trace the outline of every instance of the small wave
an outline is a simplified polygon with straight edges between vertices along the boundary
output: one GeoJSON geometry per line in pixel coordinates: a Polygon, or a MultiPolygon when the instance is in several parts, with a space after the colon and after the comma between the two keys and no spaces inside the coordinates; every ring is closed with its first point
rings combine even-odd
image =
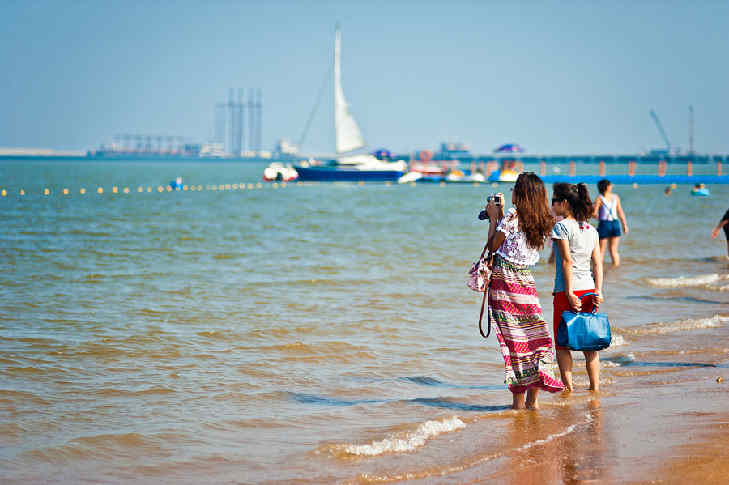
{"type": "Polygon", "coordinates": [[[410,481],[418,479],[426,479],[432,477],[440,477],[440,481],[448,481],[446,477],[456,473],[479,466],[513,453],[527,450],[535,446],[543,445],[577,431],[581,427],[594,421],[594,418],[590,411],[586,415],[586,420],[582,423],[576,423],[566,428],[562,431],[546,436],[545,438],[525,443],[521,446],[511,450],[504,449],[496,452],[484,455],[478,455],[463,462],[443,467],[434,467],[412,471],[401,472],[392,475],[384,474],[379,475],[366,473],[358,475],[357,479],[357,483],[380,483],[400,481],[410,481]]]}
{"type": "Polygon", "coordinates": [[[511,406],[507,405],[477,405],[455,401],[447,398],[417,398],[407,401],[409,402],[431,407],[436,407],[453,410],[462,411],[489,412],[497,412],[511,409],[511,406]]]}
{"type": "Polygon", "coordinates": [[[218,253],[214,254],[213,259],[218,260],[223,260],[234,259],[239,256],[238,255],[230,253],[218,253]]]}
{"type": "Polygon", "coordinates": [[[100,389],[92,393],[99,397],[144,397],[158,395],[176,394],[175,390],[165,387],[158,386],[137,390],[133,390],[110,388],[100,389]]]}
{"type": "Polygon", "coordinates": [[[397,379],[399,380],[424,386],[441,387],[460,389],[473,389],[496,390],[503,390],[503,385],[471,385],[457,384],[445,382],[433,377],[425,376],[405,376],[397,379]]]}
{"type": "Polygon", "coordinates": [[[161,453],[165,446],[172,442],[189,441],[189,437],[176,433],[165,433],[154,435],[149,435],[133,432],[129,433],[91,435],[74,438],[62,445],[25,451],[25,455],[44,462],[56,464],[65,464],[87,459],[117,459],[121,456],[125,457],[144,456],[151,456],[161,453]]]}
{"type": "Polygon", "coordinates": [[[612,335],[612,339],[611,343],[610,348],[627,345],[629,342],[625,340],[625,338],[621,335],[613,332],[612,335]]]}
{"type": "Polygon", "coordinates": [[[707,274],[688,277],[683,276],[674,278],[646,278],[647,283],[655,287],[662,288],[702,288],[717,291],[729,291],[729,274],[725,275],[715,274],[707,274]]]}
{"type": "MultiPolygon", "coordinates": [[[[572,424],[562,431],[548,436],[543,439],[539,439],[525,444],[516,449],[516,451],[523,451],[533,447],[543,445],[574,432],[578,428],[578,424],[572,424]]],[[[588,424],[592,419],[591,415],[588,414],[587,419],[588,424]]]]}
{"type": "Polygon", "coordinates": [[[159,310],[156,310],[148,308],[142,308],[138,310],[138,313],[144,316],[162,316],[166,314],[167,312],[159,310]]]}
{"type": "Polygon", "coordinates": [[[36,405],[46,406],[51,404],[50,402],[33,393],[20,391],[0,389],[0,403],[10,403],[16,405],[20,403],[24,404],[28,403],[32,403],[36,405]]]}
{"type": "Polygon", "coordinates": [[[303,404],[312,404],[330,406],[353,406],[361,404],[381,403],[387,401],[383,400],[364,399],[366,400],[345,400],[311,394],[291,392],[290,395],[293,400],[303,404]]]}
{"type": "Polygon", "coordinates": [[[353,444],[345,445],[340,448],[343,452],[350,455],[365,456],[376,456],[388,453],[398,453],[409,452],[425,445],[428,440],[436,437],[441,434],[455,431],[466,427],[466,425],[456,416],[438,421],[431,420],[422,424],[414,431],[396,434],[383,440],[375,441],[369,444],[353,444]]]}
{"type": "Polygon", "coordinates": [[[729,316],[723,316],[718,314],[708,318],[690,319],[667,322],[659,322],[633,327],[622,328],[620,332],[630,335],[640,336],[653,335],[660,335],[684,331],[720,327],[729,323],[729,316]]]}
{"type": "Polygon", "coordinates": [[[629,353],[627,354],[620,354],[606,358],[602,363],[607,365],[609,367],[655,367],[678,368],[729,368],[729,364],[722,364],[695,362],[684,362],[662,361],[658,362],[636,361],[633,353],[629,353]]]}

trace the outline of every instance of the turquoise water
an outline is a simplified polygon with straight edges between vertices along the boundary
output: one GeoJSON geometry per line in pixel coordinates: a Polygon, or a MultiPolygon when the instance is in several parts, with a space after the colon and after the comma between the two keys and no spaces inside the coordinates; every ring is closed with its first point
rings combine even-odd
{"type": "MultiPolygon", "coordinates": [[[[0,224],[0,477],[7,482],[53,482],[154,480],[258,482],[299,479],[324,483],[436,473],[475,466],[456,458],[465,450],[498,442],[506,426],[503,420],[510,398],[503,385],[503,364],[494,339],[483,341],[476,328],[480,297],[465,286],[466,271],[483,246],[487,226],[475,219],[488,193],[501,188],[450,185],[320,184],[258,187],[264,164],[220,163],[40,161],[0,163],[0,224]],[[156,191],[176,177],[205,190],[180,192],[156,191]],[[464,438],[487,419],[491,432],[475,441],[464,438]]],[[[673,363],[685,362],[678,349],[692,348],[692,333],[724,335],[729,322],[729,266],[724,239],[710,240],[710,231],[729,205],[729,185],[711,187],[712,197],[695,198],[681,185],[667,198],[660,187],[617,186],[632,230],[622,243],[623,267],[606,271],[604,307],[616,331],[616,345],[605,353],[605,387],[630,385],[609,370],[660,349],[673,363]]],[[[552,267],[546,263],[546,253],[535,272],[545,315],[550,322],[552,267]]]]}

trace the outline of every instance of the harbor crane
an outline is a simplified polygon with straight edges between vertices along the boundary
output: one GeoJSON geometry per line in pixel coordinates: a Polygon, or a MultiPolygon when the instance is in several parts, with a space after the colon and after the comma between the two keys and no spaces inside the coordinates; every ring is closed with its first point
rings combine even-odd
{"type": "Polygon", "coordinates": [[[671,146],[670,142],[660,121],[655,111],[651,109],[650,114],[654,121],[666,145],[666,154],[670,154],[671,150],[671,146]]]}

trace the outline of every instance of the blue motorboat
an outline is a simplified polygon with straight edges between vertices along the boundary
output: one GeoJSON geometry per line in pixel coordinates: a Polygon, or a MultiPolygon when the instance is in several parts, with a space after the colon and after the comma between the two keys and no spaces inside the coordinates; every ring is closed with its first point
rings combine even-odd
{"type": "Polygon", "coordinates": [[[339,165],[333,166],[312,166],[308,167],[298,166],[294,167],[298,174],[298,181],[319,181],[342,182],[367,182],[396,181],[406,172],[397,170],[368,170],[360,168],[356,166],[339,165]]]}

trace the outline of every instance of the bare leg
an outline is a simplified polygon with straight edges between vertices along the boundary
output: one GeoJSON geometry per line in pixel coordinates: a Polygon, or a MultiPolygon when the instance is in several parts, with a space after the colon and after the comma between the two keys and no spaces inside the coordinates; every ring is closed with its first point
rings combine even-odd
{"type": "Polygon", "coordinates": [[[590,391],[599,391],[600,375],[600,366],[599,355],[597,351],[584,351],[586,362],[586,368],[590,383],[590,391]]]}
{"type": "Polygon", "coordinates": [[[523,393],[512,393],[513,397],[512,409],[516,410],[525,409],[525,393],[521,392],[523,393]]]}
{"type": "Polygon", "coordinates": [[[609,248],[611,255],[612,261],[614,266],[617,267],[620,265],[620,257],[618,252],[618,248],[620,239],[620,237],[610,237],[609,240],[609,248]]]}
{"type": "Polygon", "coordinates": [[[538,396],[539,388],[535,387],[532,387],[527,390],[526,403],[526,408],[534,410],[539,409],[538,396]]]}
{"type": "Polygon", "coordinates": [[[563,349],[557,348],[556,351],[558,364],[560,371],[562,381],[565,386],[567,391],[571,392],[573,390],[572,381],[572,371],[573,361],[571,353],[568,349],[563,349]]]}
{"type": "Polygon", "coordinates": [[[602,260],[603,264],[604,262],[605,254],[606,252],[608,239],[607,238],[603,238],[599,240],[600,244],[600,249],[602,260]]]}

